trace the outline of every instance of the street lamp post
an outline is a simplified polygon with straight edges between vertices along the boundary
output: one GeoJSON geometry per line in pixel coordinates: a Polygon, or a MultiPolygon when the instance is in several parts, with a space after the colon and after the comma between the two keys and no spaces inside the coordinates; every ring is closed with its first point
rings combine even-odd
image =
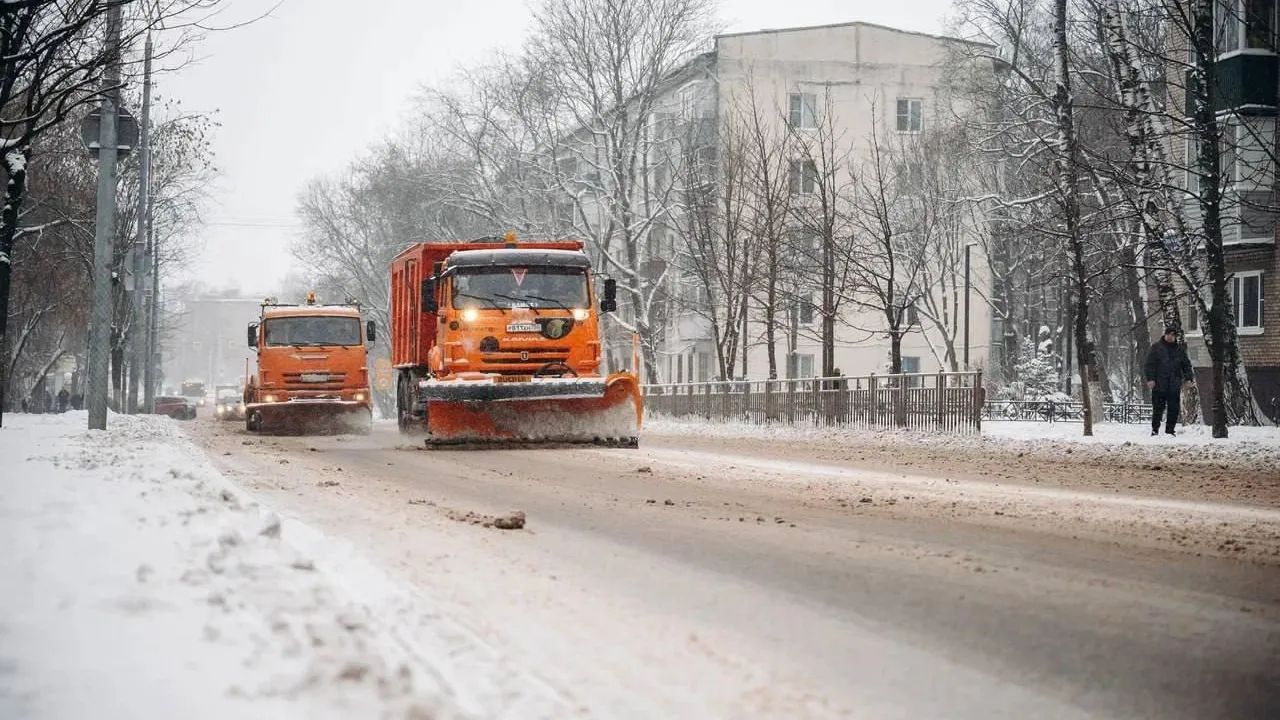
{"type": "Polygon", "coordinates": [[[971,292],[970,267],[970,260],[972,243],[967,243],[964,248],[964,316],[963,339],[963,363],[966,371],[970,369],[970,296],[971,292]]]}

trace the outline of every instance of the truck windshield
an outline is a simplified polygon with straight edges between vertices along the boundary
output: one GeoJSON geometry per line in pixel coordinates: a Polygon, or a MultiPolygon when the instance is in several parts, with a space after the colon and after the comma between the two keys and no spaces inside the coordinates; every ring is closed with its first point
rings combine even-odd
{"type": "Polygon", "coordinates": [[[358,318],[333,316],[299,316],[269,319],[265,323],[265,338],[267,346],[357,346],[361,344],[360,324],[358,318]]]}
{"type": "Polygon", "coordinates": [[[182,395],[188,397],[196,397],[203,396],[205,393],[204,383],[198,382],[184,382],[182,385],[182,395]]]}
{"type": "Polygon", "coordinates": [[[586,308],[590,305],[584,268],[566,267],[484,267],[459,270],[453,277],[452,303],[456,309],[525,307],[536,308],[586,308]]]}

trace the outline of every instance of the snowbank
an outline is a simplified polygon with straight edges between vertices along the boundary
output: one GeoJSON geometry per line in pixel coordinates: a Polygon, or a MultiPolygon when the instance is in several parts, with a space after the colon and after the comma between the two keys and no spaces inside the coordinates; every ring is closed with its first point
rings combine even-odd
{"type": "Polygon", "coordinates": [[[794,427],[778,425],[762,426],[740,423],[722,423],[691,419],[676,419],[657,415],[645,417],[645,435],[696,436],[718,438],[824,441],[868,445],[909,444],[956,451],[1013,453],[1053,458],[1108,458],[1136,462],[1160,461],[1241,466],[1280,473],[1280,427],[1230,427],[1228,439],[1213,440],[1208,426],[1197,425],[1180,427],[1176,436],[1150,437],[1149,425],[1104,423],[1095,425],[1093,437],[1082,437],[1082,426],[1076,423],[1006,422],[989,421],[982,423],[982,435],[954,435],[915,430],[871,430],[843,427],[794,427]]]}
{"type": "Polygon", "coordinates": [[[96,718],[412,718],[497,717],[514,708],[519,717],[551,717],[555,714],[509,679],[520,679],[458,630],[416,604],[415,598],[370,566],[361,566],[311,528],[278,517],[229,484],[167,418],[112,416],[107,432],[85,432],[86,414],[7,416],[0,437],[0,588],[0,718],[96,718]]]}

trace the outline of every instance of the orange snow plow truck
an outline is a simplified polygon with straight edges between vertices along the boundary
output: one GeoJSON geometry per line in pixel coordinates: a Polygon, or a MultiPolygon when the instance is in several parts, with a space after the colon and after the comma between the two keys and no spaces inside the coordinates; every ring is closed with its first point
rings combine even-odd
{"type": "Polygon", "coordinates": [[[601,376],[600,314],[616,310],[616,284],[607,279],[598,299],[590,262],[580,241],[519,241],[509,232],[504,238],[418,243],[400,253],[391,264],[391,356],[397,372],[397,400],[400,430],[407,433],[425,429],[427,446],[491,442],[543,443],[590,443],[637,448],[643,409],[637,375],[625,371],[601,376]]]}
{"type": "Polygon", "coordinates": [[[247,373],[244,392],[246,430],[259,433],[310,434],[342,432],[365,434],[371,432],[372,410],[367,358],[367,344],[374,341],[376,328],[371,320],[362,327],[358,301],[351,300],[339,305],[317,304],[315,294],[309,292],[304,305],[279,304],[273,297],[264,300],[259,321],[248,325],[248,346],[257,350],[257,373],[247,373]]]}

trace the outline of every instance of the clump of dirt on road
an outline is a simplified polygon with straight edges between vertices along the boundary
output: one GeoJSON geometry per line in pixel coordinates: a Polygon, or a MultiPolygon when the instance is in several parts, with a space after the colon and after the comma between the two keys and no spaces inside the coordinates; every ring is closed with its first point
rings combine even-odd
{"type": "Polygon", "coordinates": [[[453,510],[448,510],[445,515],[451,520],[491,528],[506,530],[523,529],[527,517],[523,511],[515,510],[499,515],[487,515],[471,511],[461,512],[453,510]]]}

